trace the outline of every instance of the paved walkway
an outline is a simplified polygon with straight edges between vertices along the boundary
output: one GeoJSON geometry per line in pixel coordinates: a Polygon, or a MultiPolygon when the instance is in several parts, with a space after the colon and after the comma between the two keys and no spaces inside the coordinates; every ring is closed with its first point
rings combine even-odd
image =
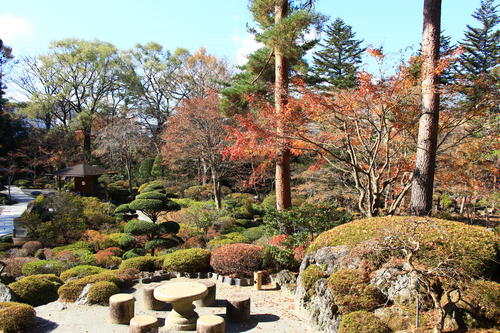
{"type": "MultiPolygon", "coordinates": [[[[17,203],[13,205],[4,205],[0,206],[0,236],[11,234],[13,229],[13,223],[14,219],[20,216],[26,209],[28,204],[34,197],[25,194],[19,187],[15,186],[11,186],[11,193],[12,199],[17,201],[17,203]]],[[[7,194],[9,194],[7,190],[1,192],[7,194]]]]}
{"type": "MultiPolygon", "coordinates": [[[[251,296],[251,317],[248,322],[241,324],[226,322],[227,333],[248,332],[273,333],[310,333],[315,332],[310,326],[308,322],[296,314],[293,297],[282,291],[274,290],[257,291],[250,287],[230,286],[217,281],[217,303],[212,307],[195,308],[199,315],[216,314],[225,317],[225,299],[231,295],[238,294],[245,294],[251,296]]],[[[64,304],[57,302],[53,302],[46,305],[36,307],[37,319],[35,326],[30,332],[37,333],[95,332],[128,333],[128,326],[109,323],[109,307],[94,305],[79,305],[72,303],[64,304]]],[[[141,284],[137,284],[127,293],[131,293],[136,297],[135,314],[147,314],[159,318],[161,333],[168,332],[177,333],[182,331],[167,331],[164,326],[166,317],[169,313],[170,309],[163,311],[144,310],[142,295],[143,289],[141,284]]],[[[177,278],[163,283],[185,281],[185,278],[177,278]]],[[[197,280],[188,280],[192,282],[197,280]]]]}

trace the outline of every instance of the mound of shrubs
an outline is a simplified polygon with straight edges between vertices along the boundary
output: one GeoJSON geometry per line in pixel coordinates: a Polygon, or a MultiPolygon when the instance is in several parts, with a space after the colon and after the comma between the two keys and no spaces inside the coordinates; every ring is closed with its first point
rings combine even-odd
{"type": "Polygon", "coordinates": [[[163,270],[167,271],[196,273],[197,272],[208,272],[210,269],[210,251],[203,249],[195,248],[190,249],[183,249],[164,255],[163,270]]]}
{"type": "Polygon", "coordinates": [[[0,302],[0,332],[11,333],[21,332],[31,327],[35,322],[36,313],[32,306],[26,304],[14,302],[0,302]]]}
{"type": "Polygon", "coordinates": [[[95,284],[102,281],[112,282],[117,287],[123,286],[123,280],[118,277],[116,273],[112,272],[102,272],[102,273],[91,275],[78,279],[69,281],[59,288],[57,292],[61,301],[66,302],[75,302],[78,298],[84,289],[86,285],[91,284],[95,284]]]}
{"type": "Polygon", "coordinates": [[[156,263],[158,259],[158,257],[148,256],[142,256],[138,257],[134,257],[123,261],[122,262],[119,267],[119,270],[129,269],[132,268],[136,269],[140,271],[144,271],[151,272],[155,271],[156,267],[156,263]]]}
{"type": "Polygon", "coordinates": [[[67,270],[61,273],[60,276],[61,280],[65,282],[69,280],[69,279],[73,279],[75,278],[77,279],[91,275],[97,274],[108,270],[105,269],[100,267],[88,265],[80,265],[75,267],[74,267],[67,270]]]}
{"type": "Polygon", "coordinates": [[[120,292],[120,290],[115,283],[108,281],[100,281],[91,285],[86,298],[89,304],[95,304],[108,305],[110,296],[111,296],[120,292]]]}
{"type": "Polygon", "coordinates": [[[253,273],[261,268],[263,260],[264,251],[263,247],[251,244],[243,244],[237,243],[219,247],[212,252],[210,263],[214,270],[218,273],[224,275],[229,275],[237,277],[249,277],[253,276],[253,273]]]}
{"type": "Polygon", "coordinates": [[[57,300],[58,296],[58,288],[62,285],[62,281],[55,275],[51,274],[41,274],[37,275],[33,275],[25,277],[8,285],[9,287],[21,302],[36,306],[43,305],[51,302],[57,300]]]}
{"type": "Polygon", "coordinates": [[[67,270],[71,263],[61,261],[57,260],[37,260],[24,264],[22,268],[22,272],[24,275],[47,274],[51,274],[60,275],[63,271],[67,270]]]}

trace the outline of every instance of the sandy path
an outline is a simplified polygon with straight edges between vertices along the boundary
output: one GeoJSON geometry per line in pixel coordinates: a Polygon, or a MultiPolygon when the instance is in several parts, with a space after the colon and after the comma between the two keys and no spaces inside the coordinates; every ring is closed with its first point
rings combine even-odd
{"type": "MultiPolygon", "coordinates": [[[[11,195],[13,199],[17,201],[17,203],[13,205],[6,205],[0,206],[0,236],[11,234],[13,229],[13,223],[14,219],[20,216],[26,209],[30,201],[33,200],[33,197],[26,194],[19,188],[16,186],[11,186],[11,195]]],[[[6,194],[9,192],[6,190],[1,192],[6,194]]]]}
{"type": "MultiPolygon", "coordinates": [[[[226,322],[227,332],[245,332],[302,333],[313,332],[306,321],[297,316],[294,311],[294,302],[292,297],[281,291],[270,290],[262,291],[256,291],[251,287],[237,287],[217,282],[217,304],[213,307],[203,307],[195,309],[199,315],[214,314],[225,316],[225,305],[224,301],[228,295],[239,293],[249,294],[251,298],[251,321],[241,325],[226,322]]],[[[128,332],[128,326],[108,323],[108,308],[103,306],[90,306],[70,304],[64,305],[58,302],[54,302],[36,308],[37,316],[37,325],[31,332],[41,333],[46,332],[70,332],[75,333],[86,332],[93,333],[116,332],[128,332]]],[[[160,319],[160,332],[171,332],[163,328],[165,318],[169,311],[151,311],[143,309],[142,294],[142,286],[138,284],[128,292],[135,294],[136,301],[135,313],[152,315],[160,319]]],[[[177,278],[163,283],[179,282],[187,279],[183,278],[177,278]]]]}

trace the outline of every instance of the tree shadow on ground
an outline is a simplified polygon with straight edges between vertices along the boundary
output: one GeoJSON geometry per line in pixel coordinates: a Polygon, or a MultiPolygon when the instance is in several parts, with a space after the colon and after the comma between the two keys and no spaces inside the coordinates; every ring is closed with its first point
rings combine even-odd
{"type": "Polygon", "coordinates": [[[35,323],[32,329],[27,332],[38,333],[46,333],[54,331],[59,325],[57,323],[47,320],[46,319],[37,317],[35,321],[35,323]]]}
{"type": "Polygon", "coordinates": [[[248,331],[258,326],[259,323],[266,322],[272,322],[277,321],[281,318],[278,316],[273,314],[269,314],[251,314],[249,322],[240,323],[232,322],[228,320],[226,314],[217,314],[222,317],[223,317],[226,323],[226,333],[232,333],[243,332],[248,331]]]}

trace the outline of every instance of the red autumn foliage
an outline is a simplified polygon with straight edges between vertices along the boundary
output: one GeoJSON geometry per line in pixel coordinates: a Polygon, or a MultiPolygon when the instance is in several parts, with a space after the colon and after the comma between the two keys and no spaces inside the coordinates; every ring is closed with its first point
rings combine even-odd
{"type": "Polygon", "coordinates": [[[253,272],[257,271],[261,268],[264,251],[264,247],[251,244],[236,243],[220,247],[212,252],[210,263],[216,272],[223,275],[231,275],[240,278],[253,276],[253,272]]]}

